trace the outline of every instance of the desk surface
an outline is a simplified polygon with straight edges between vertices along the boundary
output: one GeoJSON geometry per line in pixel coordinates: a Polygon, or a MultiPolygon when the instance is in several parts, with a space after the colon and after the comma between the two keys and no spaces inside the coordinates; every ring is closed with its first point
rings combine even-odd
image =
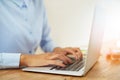
{"type": "Polygon", "coordinates": [[[120,63],[118,64],[117,64],[118,62],[109,61],[109,62],[107,61],[105,57],[102,56],[91,70],[83,77],[79,77],[67,76],[59,75],[49,74],[37,73],[27,72],[23,72],[23,71],[19,69],[5,70],[0,70],[0,80],[116,80],[120,79],[120,71],[119,73],[120,69],[120,63]]]}

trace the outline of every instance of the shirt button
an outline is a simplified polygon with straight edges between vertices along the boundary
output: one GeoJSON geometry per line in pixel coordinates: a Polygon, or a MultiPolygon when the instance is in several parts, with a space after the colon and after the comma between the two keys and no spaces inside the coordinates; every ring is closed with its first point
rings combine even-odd
{"type": "Polygon", "coordinates": [[[31,30],[29,33],[32,34],[31,30]]]}
{"type": "Polygon", "coordinates": [[[24,3],[22,6],[22,8],[27,8],[27,5],[24,3]]]}
{"type": "Polygon", "coordinates": [[[32,53],[32,51],[29,51],[29,53],[32,53]]]}

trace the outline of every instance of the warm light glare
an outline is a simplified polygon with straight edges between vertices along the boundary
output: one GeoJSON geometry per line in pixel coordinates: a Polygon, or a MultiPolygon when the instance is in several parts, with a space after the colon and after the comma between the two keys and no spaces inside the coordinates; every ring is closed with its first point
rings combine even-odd
{"type": "Polygon", "coordinates": [[[102,53],[108,53],[109,51],[118,48],[116,49],[120,49],[120,0],[99,0],[101,3],[100,4],[103,10],[105,19],[105,25],[104,23],[105,28],[104,37],[102,49],[102,53]]]}
{"type": "Polygon", "coordinates": [[[112,39],[116,40],[114,39],[118,40],[120,37],[120,1],[118,0],[104,0],[103,4],[104,3],[103,7],[104,5],[105,14],[106,22],[105,27],[106,25],[105,34],[105,41],[110,40],[114,40],[112,39]]]}
{"type": "Polygon", "coordinates": [[[116,44],[117,48],[120,48],[120,40],[119,41],[118,40],[116,44]]]}

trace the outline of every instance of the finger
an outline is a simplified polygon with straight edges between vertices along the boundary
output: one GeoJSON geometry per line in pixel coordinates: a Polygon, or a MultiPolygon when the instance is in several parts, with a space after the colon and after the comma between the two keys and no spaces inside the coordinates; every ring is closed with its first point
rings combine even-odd
{"type": "Polygon", "coordinates": [[[78,59],[81,59],[82,58],[82,54],[81,54],[78,52],[76,52],[76,54],[78,57],[78,59]]]}
{"type": "Polygon", "coordinates": [[[62,52],[57,52],[55,53],[62,54],[66,55],[68,53],[65,51],[60,51],[62,52]]]}
{"type": "Polygon", "coordinates": [[[57,58],[63,61],[63,63],[68,64],[68,63],[72,63],[72,60],[66,56],[65,55],[61,55],[61,56],[57,58]]]}
{"type": "Polygon", "coordinates": [[[63,62],[62,61],[54,60],[49,60],[48,63],[48,65],[52,65],[64,67],[67,65],[63,64],[63,62]]]}
{"type": "Polygon", "coordinates": [[[59,53],[62,54],[67,55],[67,52],[65,51],[59,53]]]}
{"type": "Polygon", "coordinates": [[[52,53],[49,58],[49,59],[53,60],[57,59],[60,54],[56,54],[52,53]]]}
{"type": "Polygon", "coordinates": [[[60,60],[64,62],[65,64],[72,63],[71,59],[70,59],[66,56],[63,54],[56,54],[54,55],[49,59],[54,60],[60,60]]]}
{"type": "Polygon", "coordinates": [[[74,54],[73,55],[77,60],[78,58],[78,57],[74,50],[72,48],[68,48],[64,50],[66,51],[66,52],[70,54],[74,54]]]}
{"type": "Polygon", "coordinates": [[[76,52],[81,52],[80,48],[74,48],[72,49],[76,52]]]}
{"type": "Polygon", "coordinates": [[[80,60],[81,56],[82,58],[82,53],[80,49],[78,48],[74,48],[75,52],[76,50],[76,54],[80,60]]]}

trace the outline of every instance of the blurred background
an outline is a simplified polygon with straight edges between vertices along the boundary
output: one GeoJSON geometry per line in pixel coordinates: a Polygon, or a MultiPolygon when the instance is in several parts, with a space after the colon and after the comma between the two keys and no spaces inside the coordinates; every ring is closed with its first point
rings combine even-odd
{"type": "Polygon", "coordinates": [[[91,28],[93,21],[94,12],[95,8],[100,9],[100,11],[99,10],[97,11],[101,12],[103,13],[102,17],[105,17],[102,19],[105,19],[104,22],[105,20],[104,24],[102,23],[105,28],[104,36],[103,41],[102,50],[101,48],[101,53],[106,53],[110,50],[108,49],[112,49],[117,46],[118,47],[120,47],[120,0],[43,0],[45,1],[45,5],[48,17],[49,24],[51,28],[51,36],[56,43],[58,45],[61,47],[70,47],[68,46],[75,47],[79,47],[83,49],[85,49],[88,45],[88,44],[90,33],[91,28]]]}
{"type": "Polygon", "coordinates": [[[45,4],[48,16],[49,23],[51,28],[51,35],[53,39],[57,44],[58,45],[62,47],[69,47],[67,46],[76,47],[83,47],[83,48],[87,46],[88,44],[89,36],[91,28],[93,17],[94,10],[95,4],[95,0],[45,0],[45,4]]]}

